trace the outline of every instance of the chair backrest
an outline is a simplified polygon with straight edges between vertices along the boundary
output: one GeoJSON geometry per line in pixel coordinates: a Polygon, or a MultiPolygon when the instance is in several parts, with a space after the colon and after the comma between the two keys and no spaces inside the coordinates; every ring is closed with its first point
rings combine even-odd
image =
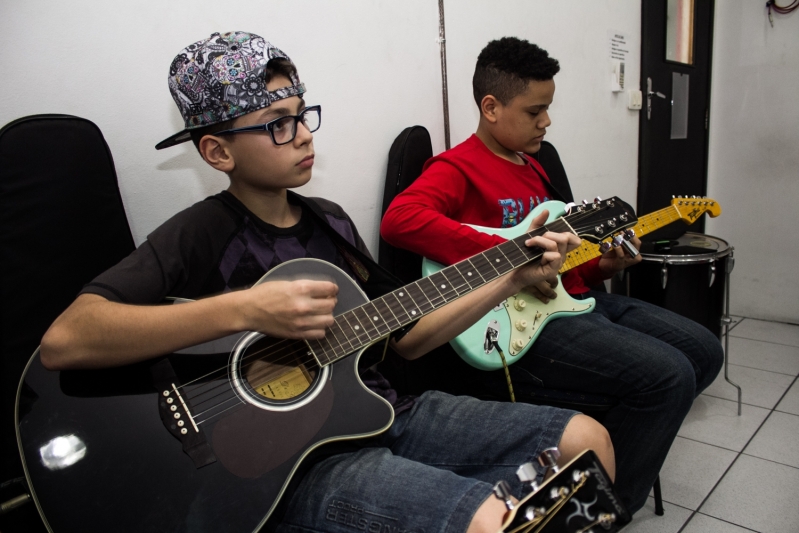
{"type": "MultiPolygon", "coordinates": [[[[390,147],[381,216],[385,214],[388,207],[395,196],[407,188],[421,173],[425,162],[433,156],[431,139],[428,131],[422,126],[411,126],[403,130],[390,147]]],[[[417,254],[395,247],[384,241],[381,236],[379,246],[378,263],[391,272],[405,283],[410,283],[421,278],[422,257],[417,254]]]]}
{"type": "Polygon", "coordinates": [[[573,194],[570,187],[566,172],[558,153],[554,146],[547,141],[542,141],[541,146],[538,152],[534,154],[528,154],[539,162],[546,173],[554,189],[562,196],[561,200],[568,202],[574,201],[573,194]]]}
{"type": "Polygon", "coordinates": [[[0,128],[0,366],[2,377],[2,418],[0,422],[4,450],[0,482],[22,475],[13,425],[15,398],[20,377],[29,359],[49,325],[73,301],[83,285],[133,251],[134,244],[121,199],[111,153],[98,127],[90,121],[73,116],[48,114],[23,117],[0,128]]]}

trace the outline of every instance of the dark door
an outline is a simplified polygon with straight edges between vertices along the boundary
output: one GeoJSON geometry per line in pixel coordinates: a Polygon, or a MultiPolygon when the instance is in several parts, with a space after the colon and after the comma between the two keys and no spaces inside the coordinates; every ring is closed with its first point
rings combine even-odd
{"type": "MultiPolygon", "coordinates": [[[[711,53],[714,0],[642,0],[642,25],[641,82],[644,99],[640,119],[638,214],[645,214],[668,206],[673,195],[706,195],[706,183],[711,53]]],[[[646,241],[677,237],[689,228],[678,222],[646,236],[646,241]]],[[[691,231],[704,232],[704,220],[700,219],[691,226],[691,231]]]]}

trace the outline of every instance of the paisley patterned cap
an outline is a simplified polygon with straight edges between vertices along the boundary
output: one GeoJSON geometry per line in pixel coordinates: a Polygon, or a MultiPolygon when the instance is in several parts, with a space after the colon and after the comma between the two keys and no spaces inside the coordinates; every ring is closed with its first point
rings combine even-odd
{"type": "Polygon", "coordinates": [[[155,149],[162,149],[190,140],[190,131],[234,118],[268,106],[274,101],[305,93],[305,88],[296,74],[291,77],[292,86],[268,92],[264,78],[265,71],[270,59],[283,58],[290,61],[287,55],[260,36],[244,32],[229,32],[222,34],[216,33],[183,49],[172,62],[168,79],[169,89],[185,121],[185,129],[157,144],[155,149]]]}

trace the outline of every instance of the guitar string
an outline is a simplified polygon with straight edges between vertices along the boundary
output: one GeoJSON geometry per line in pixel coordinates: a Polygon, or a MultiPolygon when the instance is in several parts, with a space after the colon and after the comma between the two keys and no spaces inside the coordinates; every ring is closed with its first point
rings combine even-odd
{"type": "MultiPolygon", "coordinates": [[[[422,294],[429,300],[434,309],[443,304],[448,303],[448,297],[453,291],[456,297],[460,296],[460,290],[467,287],[468,283],[462,283],[462,284],[454,286],[452,290],[446,293],[446,297],[444,294],[434,295],[432,301],[422,290],[422,294]]],[[[226,391],[232,391],[228,386],[227,380],[224,382],[210,388],[204,387],[199,387],[203,390],[198,391],[193,397],[195,399],[203,395],[205,395],[217,388],[223,388],[222,392],[207,398],[201,402],[197,402],[197,407],[222,395],[226,391]]],[[[274,350],[275,347],[286,341],[287,340],[279,340],[278,342],[270,345],[263,349],[242,358],[242,361],[248,358],[252,358],[267,350],[274,350]]],[[[207,409],[198,413],[194,416],[200,416],[211,410],[221,406],[233,399],[237,398],[234,393],[234,397],[226,399],[207,409]]],[[[300,350],[289,353],[277,361],[284,361],[300,352],[300,350]]],[[[304,360],[300,359],[299,364],[306,364],[315,358],[312,358],[304,360]]],[[[253,365],[256,362],[254,361],[248,365],[244,365],[242,368],[242,372],[253,365]]],[[[226,371],[230,367],[228,366],[221,368],[216,371],[209,374],[209,375],[222,370],[226,371]]],[[[386,302],[389,311],[393,312],[390,305],[386,302]]],[[[299,345],[300,341],[295,341],[295,345],[299,345]]],[[[367,332],[370,342],[372,341],[371,337],[367,332]]],[[[462,281],[466,281],[466,279],[461,277],[462,281]]],[[[383,336],[376,339],[386,338],[383,336]]],[[[301,351],[305,352],[304,347],[301,351]]],[[[445,275],[444,277],[449,281],[449,280],[445,275]]],[[[390,331],[386,333],[390,335],[390,331]]],[[[379,333],[379,330],[375,330],[379,333]]],[[[239,378],[233,378],[237,380],[239,378]]]]}
{"type": "MultiPolygon", "coordinates": [[[[225,390],[230,390],[232,393],[232,389],[227,387],[228,384],[226,379],[225,382],[214,386],[210,388],[200,386],[201,390],[196,394],[192,397],[195,399],[205,394],[207,394],[217,388],[224,387],[223,391],[218,394],[214,395],[207,399],[197,403],[197,407],[198,406],[219,396],[224,394],[225,390]]],[[[282,339],[277,342],[263,349],[246,356],[241,359],[242,362],[246,359],[251,359],[254,357],[267,350],[274,350],[275,347],[283,343],[290,341],[294,341],[295,345],[300,345],[302,341],[294,340],[282,339]]],[[[434,295],[432,301],[428,295],[420,288],[422,293],[430,302],[434,309],[436,309],[438,305],[442,305],[449,302],[448,298],[445,295],[440,293],[437,297],[434,295]]],[[[218,372],[226,372],[230,368],[229,364],[224,367],[222,367],[205,375],[201,377],[191,381],[183,385],[179,388],[185,388],[189,385],[195,383],[199,380],[203,378],[214,374],[218,372]]],[[[234,392],[234,398],[229,398],[199,413],[194,416],[199,416],[213,409],[221,406],[228,402],[232,399],[238,399],[234,392]]],[[[301,350],[296,350],[286,355],[274,362],[275,363],[286,360],[294,356],[298,353],[303,352],[307,353],[304,348],[301,350]]],[[[463,288],[468,286],[468,283],[463,283],[454,287],[455,298],[454,299],[460,296],[459,292],[463,288]]],[[[593,213],[579,213],[572,217],[572,222],[576,221],[580,218],[584,218],[579,215],[593,215],[596,213],[592,212],[593,213]]],[[[304,360],[300,359],[300,364],[306,364],[311,361],[316,362],[314,356],[309,359],[304,360]]],[[[242,366],[242,371],[252,366],[256,362],[255,360],[250,363],[246,365],[242,366]]],[[[386,302],[384,302],[388,308],[392,313],[391,306],[386,302]]],[[[532,236],[529,232],[525,237],[524,240],[532,236]]],[[[371,342],[372,341],[371,337],[367,331],[367,336],[371,342]]],[[[517,243],[519,250],[524,251],[521,246],[517,243]]],[[[378,338],[375,342],[385,337],[383,336],[378,338]]],[[[462,281],[466,281],[466,278],[461,277],[462,281]]],[[[454,291],[449,291],[445,294],[450,294],[454,291]]],[[[533,260],[536,258],[531,258],[528,262],[533,260]]],[[[192,399],[191,396],[190,398],[187,393],[187,398],[192,399]]],[[[545,227],[544,227],[541,229],[550,229],[545,227]]],[[[235,381],[239,378],[234,377],[235,381]]],[[[449,280],[445,275],[444,277],[449,281],[449,280]]],[[[574,233],[578,233],[576,229],[574,233]]],[[[380,331],[375,327],[376,331],[380,331]]],[[[390,335],[390,331],[386,333],[390,335]]],[[[517,238],[512,240],[519,240],[517,238]]],[[[513,267],[514,270],[517,267],[513,267]]],[[[367,302],[366,306],[367,304],[372,302],[367,302]]],[[[240,404],[242,402],[239,400],[240,404]]],[[[354,317],[357,319],[357,316],[354,317]]],[[[557,221],[561,219],[557,219],[557,221]]],[[[203,421],[207,421],[207,419],[203,421]]],[[[227,411],[228,409],[224,410],[227,411]]]]}

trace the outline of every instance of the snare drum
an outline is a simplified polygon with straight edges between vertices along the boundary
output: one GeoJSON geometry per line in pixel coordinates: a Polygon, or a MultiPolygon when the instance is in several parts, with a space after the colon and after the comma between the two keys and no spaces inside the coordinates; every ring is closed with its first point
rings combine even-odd
{"type": "Polygon", "coordinates": [[[640,251],[644,261],[626,270],[623,281],[613,276],[612,291],[618,294],[625,294],[652,303],[698,322],[720,337],[728,270],[732,270],[732,249],[727,242],[719,238],[699,233],[687,232],[677,240],[643,242],[640,251]]]}

